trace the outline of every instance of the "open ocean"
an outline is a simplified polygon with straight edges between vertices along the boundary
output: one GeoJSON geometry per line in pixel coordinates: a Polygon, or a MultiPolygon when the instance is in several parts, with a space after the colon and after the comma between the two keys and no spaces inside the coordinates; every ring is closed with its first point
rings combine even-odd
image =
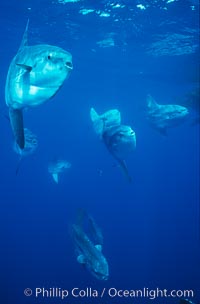
{"type": "Polygon", "coordinates": [[[200,275],[199,174],[200,170],[199,119],[199,2],[195,0],[53,0],[1,0],[0,7],[0,136],[1,141],[0,164],[0,304],[65,303],[100,304],[179,304],[181,299],[188,299],[196,304],[200,304],[200,275]],[[34,153],[22,158],[13,150],[14,140],[8,117],[8,108],[5,102],[5,84],[9,66],[19,47],[29,18],[28,45],[47,44],[61,47],[72,54],[73,69],[69,77],[52,99],[37,107],[24,110],[24,126],[37,135],[38,145],[34,153]],[[91,107],[101,114],[111,109],[119,109],[123,123],[132,127],[137,137],[136,149],[126,157],[126,164],[132,179],[131,184],[127,181],[121,169],[100,138],[95,134],[90,117],[91,107]],[[77,262],[77,254],[70,232],[80,209],[91,215],[103,234],[103,253],[109,265],[109,280],[99,280],[85,267],[77,262]],[[168,130],[166,136],[151,127],[147,120],[147,106],[146,99],[148,94],[152,95],[158,104],[175,104],[188,106],[189,114],[185,122],[168,130]],[[48,171],[49,162],[58,159],[64,159],[72,166],[61,173],[57,185],[48,171]],[[192,91],[196,91],[195,104],[190,103],[192,91]],[[142,291],[138,297],[132,295],[137,289],[142,291]],[[161,294],[162,290],[167,290],[167,295],[161,294]]]}

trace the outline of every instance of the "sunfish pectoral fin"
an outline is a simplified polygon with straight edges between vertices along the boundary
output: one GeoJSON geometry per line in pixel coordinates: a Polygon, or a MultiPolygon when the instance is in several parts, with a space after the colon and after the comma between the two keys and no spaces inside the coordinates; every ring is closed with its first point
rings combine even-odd
{"type": "Polygon", "coordinates": [[[32,67],[24,64],[18,63],[16,63],[16,65],[22,68],[28,72],[30,72],[32,69],[32,67]]]}
{"type": "Polygon", "coordinates": [[[18,109],[14,109],[10,108],[9,111],[9,116],[11,125],[15,139],[16,142],[20,148],[20,149],[24,149],[25,143],[24,133],[23,120],[23,114],[22,110],[18,109]]]}
{"type": "Polygon", "coordinates": [[[53,180],[58,184],[58,173],[52,173],[53,180]]]}
{"type": "Polygon", "coordinates": [[[84,255],[80,254],[81,255],[77,256],[77,261],[81,264],[85,264],[86,263],[86,259],[85,259],[84,255]]]}

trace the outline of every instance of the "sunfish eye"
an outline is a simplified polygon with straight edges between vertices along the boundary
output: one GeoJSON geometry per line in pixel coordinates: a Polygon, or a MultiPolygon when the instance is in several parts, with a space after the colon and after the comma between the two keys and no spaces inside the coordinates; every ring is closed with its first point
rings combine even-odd
{"type": "Polygon", "coordinates": [[[71,69],[73,68],[73,66],[71,62],[66,62],[66,66],[71,69]]]}
{"type": "Polygon", "coordinates": [[[49,54],[47,58],[49,59],[47,60],[50,60],[52,56],[49,54]]]}

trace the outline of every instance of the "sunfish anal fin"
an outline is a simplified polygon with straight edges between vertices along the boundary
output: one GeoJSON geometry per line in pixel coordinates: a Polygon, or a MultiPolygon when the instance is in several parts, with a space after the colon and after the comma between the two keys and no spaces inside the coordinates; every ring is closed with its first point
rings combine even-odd
{"type": "Polygon", "coordinates": [[[125,161],[118,158],[119,159],[117,159],[126,177],[129,183],[133,182],[132,181],[132,179],[130,175],[129,174],[128,169],[126,165],[125,161]]]}
{"type": "Polygon", "coordinates": [[[52,173],[53,180],[58,184],[58,173],[52,173]]]}
{"type": "Polygon", "coordinates": [[[20,149],[24,149],[25,143],[24,133],[23,120],[23,115],[22,110],[18,109],[14,109],[10,108],[9,111],[9,116],[11,125],[15,139],[16,142],[20,148],[20,149]]]}

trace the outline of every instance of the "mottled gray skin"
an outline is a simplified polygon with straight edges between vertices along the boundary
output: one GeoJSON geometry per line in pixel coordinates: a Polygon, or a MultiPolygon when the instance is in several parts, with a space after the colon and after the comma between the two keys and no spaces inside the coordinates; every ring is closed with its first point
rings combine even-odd
{"type": "Polygon", "coordinates": [[[91,273],[94,276],[98,279],[103,280],[107,280],[109,275],[109,273],[108,264],[106,259],[102,253],[88,237],[80,225],[75,224],[73,225],[72,226],[72,237],[79,255],[81,255],[84,260],[81,263],[85,265],[86,267],[91,273]]]}
{"type": "Polygon", "coordinates": [[[157,104],[153,98],[149,95],[147,97],[147,106],[148,110],[147,114],[147,118],[149,122],[155,129],[159,130],[161,134],[166,135],[167,131],[168,128],[180,125],[184,122],[186,117],[189,113],[188,109],[186,107],[178,105],[163,105],[157,104]]]}
{"type": "Polygon", "coordinates": [[[64,80],[67,79],[72,69],[72,57],[70,53],[56,46],[44,44],[40,45],[28,46],[27,42],[28,22],[26,28],[19,50],[11,62],[8,72],[7,77],[5,91],[5,97],[6,103],[9,108],[9,114],[11,125],[15,139],[20,148],[23,149],[24,147],[23,116],[22,111],[23,109],[37,106],[47,101],[54,96],[63,84],[64,80]]]}

